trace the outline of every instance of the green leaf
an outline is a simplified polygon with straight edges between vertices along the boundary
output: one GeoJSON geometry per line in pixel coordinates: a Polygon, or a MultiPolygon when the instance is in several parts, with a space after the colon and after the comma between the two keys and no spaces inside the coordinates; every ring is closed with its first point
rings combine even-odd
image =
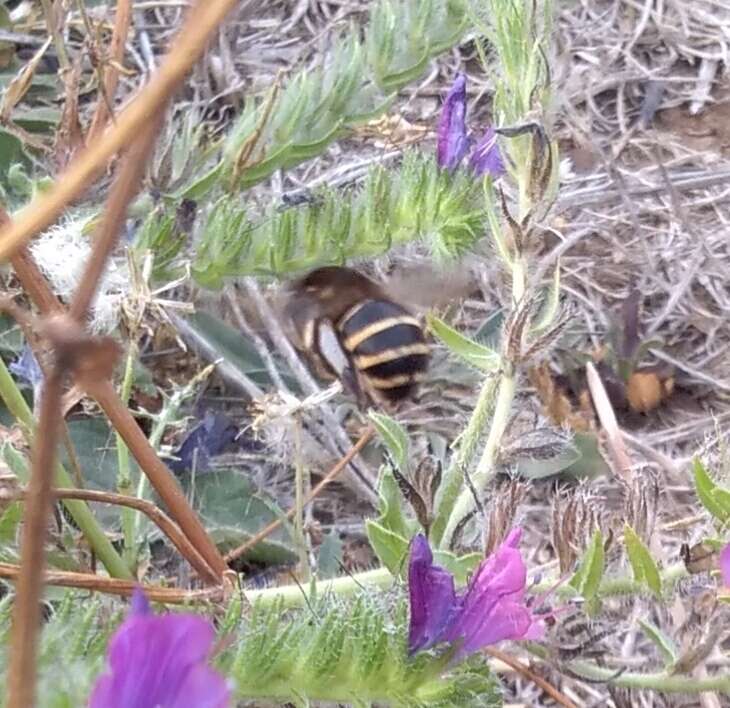
{"type": "Polygon", "coordinates": [[[464,336],[435,316],[429,316],[428,321],[428,326],[451,351],[473,366],[483,371],[491,373],[497,371],[501,364],[501,356],[491,349],[475,341],[464,336]]]}
{"type": "Polygon", "coordinates": [[[581,459],[581,452],[572,444],[568,444],[551,456],[537,459],[533,457],[519,456],[509,460],[514,465],[516,475],[528,479],[542,479],[565,471],[581,459]]]}
{"type": "Polygon", "coordinates": [[[585,600],[590,602],[596,595],[604,572],[605,559],[602,534],[600,530],[596,529],[579,565],[578,569],[568,584],[576,589],[585,600]]]}
{"type": "Polygon", "coordinates": [[[224,359],[231,365],[258,384],[264,386],[272,384],[264,363],[254,346],[241,331],[233,327],[216,317],[205,312],[198,312],[186,318],[190,326],[212,352],[219,357],[224,359]]]}
{"type": "Polygon", "coordinates": [[[679,657],[679,653],[676,645],[673,640],[652,623],[647,620],[639,619],[638,622],[645,634],[655,645],[658,649],[667,668],[675,664],[679,657]]]}
{"type": "Polygon", "coordinates": [[[408,550],[409,540],[385,527],[376,521],[372,520],[366,520],[366,530],[369,541],[380,562],[395,576],[401,575],[406,565],[405,560],[408,550]]]}
{"type": "Polygon", "coordinates": [[[379,504],[378,509],[380,513],[377,520],[382,526],[406,539],[410,538],[412,530],[416,527],[414,523],[407,520],[403,512],[403,498],[399,487],[390,467],[385,464],[381,470],[378,490],[379,494],[379,504]]]}
{"type": "Polygon", "coordinates": [[[624,528],[624,539],[629,559],[637,582],[645,584],[658,598],[661,597],[661,578],[657,566],[648,550],[631,526],[626,524],[624,528]]]}
{"type": "Polygon", "coordinates": [[[409,457],[409,439],[405,428],[397,421],[388,415],[371,410],[369,413],[369,417],[374,425],[392,457],[397,469],[404,474],[408,471],[409,457]]]}
{"type": "Polygon", "coordinates": [[[16,541],[18,526],[23,518],[23,511],[21,503],[16,501],[11,503],[0,515],[0,548],[7,546],[14,545],[16,541]]]}
{"type": "Polygon", "coordinates": [[[727,524],[730,520],[730,491],[718,486],[710,477],[699,458],[695,458],[693,465],[696,491],[701,502],[710,513],[723,524],[727,524]]]}
{"type": "Polygon", "coordinates": [[[324,579],[337,577],[341,572],[343,544],[339,534],[335,529],[324,536],[323,540],[318,550],[317,561],[317,579],[324,579]]]}
{"type": "Polygon", "coordinates": [[[551,284],[547,291],[546,296],[536,322],[531,328],[532,333],[538,334],[548,329],[555,319],[559,308],[560,282],[560,264],[559,260],[555,267],[553,279],[551,284]]]}
{"type": "Polygon", "coordinates": [[[450,551],[434,550],[434,563],[443,567],[454,575],[456,585],[459,586],[466,584],[470,576],[478,565],[484,558],[483,553],[474,552],[461,556],[457,556],[450,551]]]}
{"type": "MultiPolygon", "coordinates": [[[[102,418],[79,418],[68,422],[69,432],[80,468],[84,484],[88,488],[103,491],[117,492],[117,483],[118,461],[116,456],[114,436],[106,420],[102,418]]],[[[102,504],[94,504],[94,514],[105,529],[114,530],[119,529],[120,508],[114,505],[102,504]]],[[[134,460],[130,459],[133,484],[136,485],[140,469],[134,460]]],[[[61,446],[61,460],[66,469],[72,469],[65,451],[61,446]]]]}
{"type": "Polygon", "coordinates": [[[382,563],[394,574],[398,574],[409,544],[409,540],[417,527],[417,522],[407,520],[403,512],[403,499],[396,480],[390,467],[385,464],[381,469],[378,491],[380,500],[378,509],[380,514],[376,520],[366,520],[366,529],[369,540],[376,554],[382,563]]]}
{"type": "MultiPolygon", "coordinates": [[[[227,552],[249,540],[252,536],[274,520],[282,518],[284,514],[273,499],[257,488],[240,470],[220,470],[213,472],[199,473],[194,476],[188,473],[181,476],[181,485],[188,496],[192,498],[193,506],[199,514],[211,536],[223,553],[227,552]]],[[[251,562],[274,564],[292,562],[296,557],[293,544],[289,538],[285,524],[249,551],[244,557],[251,562]]]]}
{"type": "Polygon", "coordinates": [[[601,452],[597,436],[590,432],[576,432],[573,436],[572,444],[579,454],[578,460],[563,470],[563,474],[578,479],[584,478],[592,479],[601,475],[610,475],[610,469],[601,452]]]}

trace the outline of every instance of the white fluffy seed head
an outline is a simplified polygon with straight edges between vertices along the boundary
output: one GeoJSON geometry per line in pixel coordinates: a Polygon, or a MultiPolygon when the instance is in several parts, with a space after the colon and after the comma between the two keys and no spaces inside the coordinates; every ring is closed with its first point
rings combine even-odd
{"type": "MultiPolygon", "coordinates": [[[[91,253],[93,232],[90,228],[91,216],[76,216],[65,219],[62,223],[52,227],[31,243],[31,253],[42,271],[51,282],[53,288],[57,295],[67,301],[71,298],[79,283],[91,253]]],[[[108,333],[116,327],[119,321],[121,305],[130,288],[130,278],[126,261],[117,261],[109,259],[92,306],[90,329],[98,333],[108,333]]]]}

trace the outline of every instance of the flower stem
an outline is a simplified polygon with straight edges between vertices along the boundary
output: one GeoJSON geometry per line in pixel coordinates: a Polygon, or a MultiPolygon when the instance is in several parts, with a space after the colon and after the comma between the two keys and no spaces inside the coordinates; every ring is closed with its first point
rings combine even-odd
{"type": "MultiPolygon", "coordinates": [[[[347,597],[355,594],[365,587],[376,588],[383,588],[389,586],[394,579],[388,568],[381,567],[369,571],[342,577],[318,581],[315,585],[315,591],[318,597],[331,593],[341,597],[347,597]]],[[[252,604],[256,603],[264,607],[279,602],[283,603],[282,609],[296,608],[305,606],[309,600],[305,590],[301,584],[295,584],[259,590],[245,591],[246,599],[252,604]]]]}
{"type": "MultiPolygon", "coordinates": [[[[517,369],[511,362],[505,360],[499,380],[496,403],[486,444],[476,470],[472,477],[473,484],[477,492],[481,492],[495,475],[495,465],[501,442],[509,421],[512,405],[517,388],[517,369]]],[[[474,509],[475,501],[470,490],[463,488],[453,508],[449,512],[449,517],[443,536],[437,539],[441,548],[449,547],[454,532],[460,522],[474,509]]],[[[523,256],[518,256],[512,260],[512,302],[517,303],[524,297],[526,285],[526,266],[523,256]]],[[[473,429],[473,434],[477,435],[482,427],[483,411],[479,409],[479,404],[485,391],[493,386],[493,382],[490,378],[483,385],[478,403],[467,426],[467,430],[473,429]]],[[[463,487],[463,469],[459,469],[458,483],[463,487]]]]}
{"type": "MultiPolygon", "coordinates": [[[[501,440],[508,423],[512,404],[516,388],[516,379],[513,373],[505,371],[500,375],[496,401],[488,438],[476,470],[472,477],[473,484],[478,493],[484,489],[495,473],[495,464],[501,440]]],[[[455,530],[463,518],[473,510],[475,503],[471,490],[463,488],[449,517],[440,547],[448,547],[450,543],[455,530]]],[[[487,382],[485,387],[491,383],[487,382]]]]}
{"type": "MultiPolygon", "coordinates": [[[[590,662],[578,660],[569,663],[565,666],[573,673],[593,681],[601,681],[617,687],[659,691],[665,693],[698,693],[714,691],[720,691],[724,693],[730,693],[730,673],[726,672],[722,674],[708,677],[696,677],[670,673],[666,671],[651,673],[643,673],[625,672],[618,675],[614,668],[600,667],[590,662]]],[[[526,645],[531,653],[542,658],[548,658],[548,650],[544,647],[530,643],[526,645]]]]}
{"type": "Polygon", "coordinates": [[[482,437],[482,433],[493,410],[496,389],[498,381],[497,377],[490,377],[484,383],[479,394],[474,410],[460,438],[457,451],[446,472],[439,490],[439,498],[436,506],[437,514],[430,530],[429,537],[432,544],[436,547],[442,547],[441,543],[448,522],[463,486],[464,478],[464,470],[470,465],[482,437]]]}

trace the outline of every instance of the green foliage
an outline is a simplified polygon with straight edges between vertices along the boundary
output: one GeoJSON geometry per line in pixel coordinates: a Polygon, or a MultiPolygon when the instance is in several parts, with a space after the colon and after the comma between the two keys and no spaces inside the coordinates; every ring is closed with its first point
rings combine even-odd
{"type": "Polygon", "coordinates": [[[351,259],[376,257],[397,246],[419,239],[426,241],[435,259],[439,261],[461,255],[482,236],[482,213],[479,199],[480,185],[463,171],[452,175],[438,169],[433,159],[412,151],[406,154],[400,169],[388,170],[381,166],[372,167],[363,185],[348,194],[326,190],[305,206],[278,211],[273,208],[258,221],[250,220],[238,199],[223,197],[214,204],[205,223],[193,262],[192,274],[199,284],[211,288],[219,288],[226,277],[250,275],[284,275],[321,265],[340,264],[351,259]]]}
{"type": "Polygon", "coordinates": [[[175,217],[158,210],[152,210],[140,226],[136,234],[133,250],[141,255],[150,250],[154,255],[154,261],[151,274],[154,281],[159,280],[171,280],[181,275],[181,268],[172,267],[181,254],[182,250],[186,244],[186,235],[177,228],[175,217]]]}
{"type": "Polygon", "coordinates": [[[661,597],[662,586],[660,574],[656,564],[647,548],[633,529],[627,523],[624,528],[624,540],[629,560],[633,570],[636,581],[646,585],[657,598],[661,597]]]}
{"type": "MultiPolygon", "coordinates": [[[[246,542],[258,531],[274,520],[284,517],[284,513],[270,496],[262,490],[257,490],[251,480],[240,470],[220,470],[194,475],[186,473],[181,478],[181,486],[188,496],[192,498],[193,507],[197,511],[209,534],[224,553],[246,542]]],[[[287,524],[283,528],[275,532],[259,543],[245,556],[247,560],[267,564],[279,564],[291,562],[297,558],[287,534],[287,524]]]]}
{"type": "Polygon", "coordinates": [[[416,532],[418,527],[417,523],[406,518],[403,512],[403,500],[393,472],[389,466],[382,467],[379,485],[379,515],[376,520],[366,519],[366,529],[369,541],[380,561],[393,575],[400,575],[405,565],[410,539],[416,532]]]}
{"type": "Polygon", "coordinates": [[[638,622],[647,638],[648,638],[654,643],[663,659],[665,667],[669,667],[676,663],[679,657],[678,649],[674,641],[652,623],[647,620],[639,619],[638,622]]]}
{"type": "Polygon", "coordinates": [[[502,360],[499,354],[488,347],[463,335],[435,316],[429,316],[428,321],[429,329],[446,345],[448,349],[469,364],[486,373],[492,373],[498,370],[502,360]]]}
{"type": "Polygon", "coordinates": [[[605,557],[601,530],[596,529],[575,574],[569,582],[591,606],[593,601],[596,597],[605,568],[605,557]]]}
{"type": "Polygon", "coordinates": [[[369,413],[369,417],[378,432],[390,454],[394,463],[399,471],[403,474],[407,472],[409,464],[409,440],[407,432],[403,426],[397,421],[388,415],[371,410],[369,413]]]}
{"type": "Polygon", "coordinates": [[[221,661],[225,671],[233,675],[240,698],[288,701],[303,707],[309,701],[328,701],[363,706],[375,702],[392,706],[501,706],[498,686],[480,657],[463,664],[437,679],[444,671],[444,657],[430,652],[407,658],[407,611],[402,597],[375,595],[363,592],[347,603],[332,596],[321,598],[307,611],[300,611],[285,615],[281,605],[255,605],[238,638],[236,645],[221,661]]]}
{"type": "Polygon", "coordinates": [[[245,189],[268,177],[277,169],[286,169],[318,155],[332,142],[352,127],[382,113],[393,98],[394,92],[424,73],[431,58],[455,44],[466,29],[467,19],[463,0],[382,0],[373,7],[362,41],[355,28],[335,42],[330,52],[316,65],[302,70],[287,82],[286,86],[248,104],[228,136],[221,159],[214,168],[179,192],[179,196],[197,198],[220,182],[232,189],[245,189]]]}
{"type": "Polygon", "coordinates": [[[730,521],[730,491],[716,484],[711,478],[700,460],[696,458],[693,465],[695,484],[698,497],[703,505],[711,515],[724,525],[730,521]]]}
{"type": "MultiPolygon", "coordinates": [[[[415,534],[421,532],[418,522],[405,516],[403,509],[405,505],[399,486],[390,467],[384,466],[382,470],[379,485],[379,515],[376,520],[370,519],[366,520],[366,531],[371,545],[381,563],[395,576],[403,576],[407,568],[407,559],[410,541],[415,534]]],[[[478,553],[469,553],[463,556],[458,556],[448,550],[434,550],[435,562],[450,571],[453,575],[457,584],[465,584],[469,575],[482,559],[482,555],[478,553]]]]}
{"type": "MultiPolygon", "coordinates": [[[[501,706],[499,686],[480,655],[452,669],[445,669],[448,654],[425,651],[410,659],[407,654],[407,606],[402,591],[381,594],[361,591],[346,602],[329,594],[311,602],[308,608],[286,612],[281,604],[258,602],[242,615],[240,599],[233,598],[219,624],[219,645],[227,647],[216,659],[217,668],[234,682],[236,693],[241,700],[263,699],[300,706],[310,701],[328,701],[363,706],[375,701],[392,706],[501,706]]],[[[88,598],[88,594],[68,591],[55,603],[40,636],[38,706],[61,708],[86,705],[92,685],[104,668],[106,646],[110,636],[122,619],[118,600],[88,598]]],[[[0,685],[5,685],[11,606],[10,595],[0,602],[0,685]]]]}
{"type": "MultiPolygon", "coordinates": [[[[46,708],[73,708],[86,705],[91,685],[104,666],[104,655],[109,635],[120,618],[120,613],[110,607],[110,603],[96,598],[89,599],[88,594],[65,592],[60,602],[49,605],[50,615],[44,623],[40,641],[38,664],[39,677],[37,705],[46,708]]],[[[7,685],[5,673],[8,663],[8,652],[11,604],[12,594],[0,606],[0,685],[7,685]]],[[[2,693],[0,693],[0,707],[5,705],[2,693]]]]}

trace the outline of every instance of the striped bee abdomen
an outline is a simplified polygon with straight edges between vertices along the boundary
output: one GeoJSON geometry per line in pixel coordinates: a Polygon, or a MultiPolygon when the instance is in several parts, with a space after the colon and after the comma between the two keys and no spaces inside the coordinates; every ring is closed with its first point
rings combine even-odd
{"type": "Polygon", "coordinates": [[[386,300],[368,299],[356,305],[346,312],[337,325],[344,348],[351,357],[355,366],[372,389],[383,398],[395,402],[409,395],[415,386],[423,377],[428,364],[429,348],[419,321],[398,304],[386,300]]]}

